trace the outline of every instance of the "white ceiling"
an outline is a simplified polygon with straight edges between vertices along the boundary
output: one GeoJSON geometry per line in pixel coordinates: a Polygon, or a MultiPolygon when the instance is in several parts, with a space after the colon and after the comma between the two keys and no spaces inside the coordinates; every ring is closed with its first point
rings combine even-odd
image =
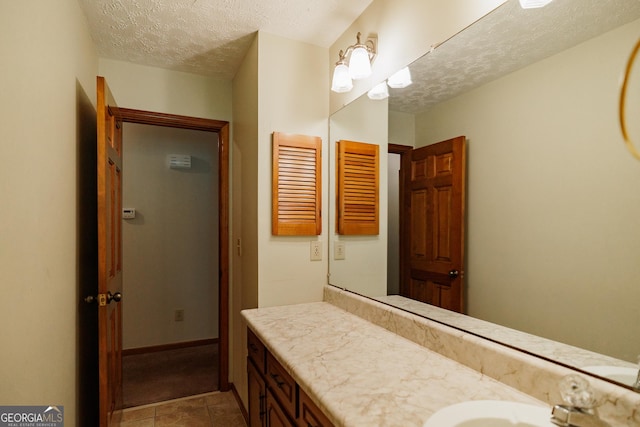
{"type": "MultiPolygon", "coordinates": [[[[146,65],[230,79],[234,76],[258,30],[328,48],[370,4],[373,0],[78,0],[87,17],[92,35],[100,56],[146,65]]],[[[517,0],[508,0],[505,4],[441,45],[411,66],[414,84],[406,89],[391,89],[390,109],[415,113],[527,65],[559,52],[640,17],[640,0],[555,0],[543,9],[522,10],[517,0]]]]}
{"type": "Polygon", "coordinates": [[[212,76],[228,80],[234,76],[258,30],[287,38],[328,48],[353,22],[373,0],[78,0],[88,20],[92,36],[100,56],[145,65],[212,76]]]}

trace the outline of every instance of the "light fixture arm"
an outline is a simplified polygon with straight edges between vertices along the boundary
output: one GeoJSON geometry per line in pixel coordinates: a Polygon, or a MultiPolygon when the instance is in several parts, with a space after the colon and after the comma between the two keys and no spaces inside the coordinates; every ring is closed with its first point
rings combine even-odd
{"type": "Polygon", "coordinates": [[[340,49],[339,56],[339,62],[346,61],[346,58],[350,55],[352,51],[359,47],[363,48],[368,52],[370,62],[373,63],[377,55],[377,37],[373,36],[369,36],[363,44],[361,41],[361,32],[358,32],[356,36],[356,44],[348,46],[344,51],[340,49]]]}
{"type": "Polygon", "coordinates": [[[361,33],[358,31],[356,44],[349,46],[345,49],[339,51],[339,59],[334,70],[332,79],[331,90],[338,93],[349,92],[353,87],[353,80],[362,79],[371,76],[371,65],[377,54],[377,37],[368,37],[364,43],[361,42],[361,33]]]}

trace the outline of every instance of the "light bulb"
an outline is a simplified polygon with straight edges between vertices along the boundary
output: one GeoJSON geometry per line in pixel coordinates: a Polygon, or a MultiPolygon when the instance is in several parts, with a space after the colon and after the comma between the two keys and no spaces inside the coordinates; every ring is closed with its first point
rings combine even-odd
{"type": "Polygon", "coordinates": [[[352,79],[356,80],[365,78],[370,76],[372,72],[371,67],[368,51],[363,47],[357,47],[352,51],[351,56],[349,62],[349,73],[352,79]]]}
{"type": "Polygon", "coordinates": [[[410,71],[408,67],[405,67],[392,75],[387,82],[388,86],[392,88],[404,88],[412,84],[412,81],[410,71]]]}
{"type": "Polygon", "coordinates": [[[389,96],[387,85],[384,81],[375,86],[370,90],[369,90],[367,94],[370,99],[375,100],[380,100],[388,98],[389,96]]]}
{"type": "Polygon", "coordinates": [[[523,9],[538,8],[544,7],[545,6],[551,2],[553,0],[519,0],[520,4],[523,9]]]}
{"type": "Polygon", "coordinates": [[[353,88],[353,84],[351,78],[349,74],[349,68],[343,63],[338,63],[334,70],[332,82],[331,90],[338,93],[348,92],[353,88]]]}

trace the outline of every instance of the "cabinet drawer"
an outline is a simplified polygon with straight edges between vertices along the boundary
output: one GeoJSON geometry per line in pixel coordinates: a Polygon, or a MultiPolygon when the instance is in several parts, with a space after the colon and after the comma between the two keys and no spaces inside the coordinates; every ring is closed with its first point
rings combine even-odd
{"type": "Polygon", "coordinates": [[[283,408],[293,420],[297,418],[296,406],[297,392],[297,385],[293,379],[273,356],[267,351],[267,367],[266,380],[271,389],[283,408]]]}
{"type": "Polygon", "coordinates": [[[302,389],[299,389],[299,412],[298,427],[333,427],[333,425],[325,415],[306,394],[302,389]]]}
{"type": "Polygon", "coordinates": [[[256,367],[257,367],[261,374],[265,374],[265,362],[266,350],[264,345],[253,332],[249,329],[247,329],[247,340],[248,356],[254,363],[256,367]]]}

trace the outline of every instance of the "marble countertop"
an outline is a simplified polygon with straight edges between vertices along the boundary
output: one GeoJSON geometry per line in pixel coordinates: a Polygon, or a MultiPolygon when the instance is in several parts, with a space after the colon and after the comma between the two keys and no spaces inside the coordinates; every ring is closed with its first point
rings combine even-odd
{"type": "Polygon", "coordinates": [[[336,426],[421,426],[436,411],[449,405],[469,400],[509,400],[545,406],[545,404],[521,392],[441,355],[403,338],[326,302],[313,303],[246,310],[242,312],[249,326],[304,390],[336,426]]]}

